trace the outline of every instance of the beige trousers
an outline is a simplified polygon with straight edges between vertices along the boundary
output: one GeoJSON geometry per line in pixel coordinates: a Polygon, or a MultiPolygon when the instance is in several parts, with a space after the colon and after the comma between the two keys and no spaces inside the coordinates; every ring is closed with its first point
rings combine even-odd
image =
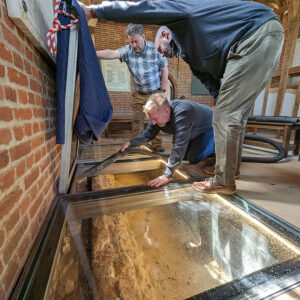
{"type": "MultiPolygon", "coordinates": [[[[133,97],[131,107],[132,105],[132,137],[134,137],[138,135],[142,132],[144,131],[144,124],[145,116],[143,111],[143,107],[151,95],[159,92],[160,91],[155,91],[151,93],[146,95],[138,93],[137,91],[134,91],[132,95],[133,97]]],[[[161,133],[157,133],[159,134],[152,140],[152,145],[155,149],[158,145],[161,146],[162,142],[162,137],[161,133]]]]}
{"type": "Polygon", "coordinates": [[[240,167],[242,149],[246,123],[252,107],[258,95],[268,83],[276,69],[277,64],[279,60],[284,39],[284,33],[281,24],[276,20],[272,19],[262,25],[255,31],[232,46],[228,55],[226,68],[224,73],[219,95],[215,108],[213,118],[213,126],[215,138],[216,165],[215,170],[215,175],[218,182],[223,185],[230,185],[234,184],[234,176],[240,167]]]}

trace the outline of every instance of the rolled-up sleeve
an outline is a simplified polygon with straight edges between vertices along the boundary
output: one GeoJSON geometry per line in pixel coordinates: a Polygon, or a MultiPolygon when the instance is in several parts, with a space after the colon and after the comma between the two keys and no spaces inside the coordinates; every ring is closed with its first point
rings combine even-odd
{"type": "Polygon", "coordinates": [[[160,69],[168,65],[168,61],[166,57],[162,57],[160,53],[158,51],[157,54],[158,65],[160,69]]]}
{"type": "Polygon", "coordinates": [[[122,62],[126,62],[128,61],[128,57],[129,47],[127,44],[126,46],[124,46],[120,48],[116,49],[119,51],[120,55],[120,61],[122,62]]]}

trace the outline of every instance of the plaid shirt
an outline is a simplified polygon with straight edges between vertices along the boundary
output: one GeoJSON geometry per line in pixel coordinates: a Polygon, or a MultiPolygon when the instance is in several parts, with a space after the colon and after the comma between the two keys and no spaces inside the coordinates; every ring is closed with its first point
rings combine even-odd
{"type": "Polygon", "coordinates": [[[145,41],[145,47],[143,52],[139,54],[134,51],[130,45],[127,45],[118,49],[120,53],[120,61],[126,63],[132,75],[133,75],[135,87],[137,91],[146,94],[148,94],[160,88],[161,88],[161,73],[160,69],[167,66],[168,62],[166,58],[163,58],[157,50],[152,42],[145,41]]]}

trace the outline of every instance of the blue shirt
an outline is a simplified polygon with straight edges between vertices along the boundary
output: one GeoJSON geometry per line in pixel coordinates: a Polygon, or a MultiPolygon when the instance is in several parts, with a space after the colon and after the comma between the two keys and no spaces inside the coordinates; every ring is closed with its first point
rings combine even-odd
{"type": "Polygon", "coordinates": [[[172,100],[174,101],[169,101],[171,114],[170,115],[170,121],[166,123],[163,127],[159,127],[157,124],[153,125],[151,119],[145,131],[130,141],[132,146],[136,146],[147,143],[155,137],[160,130],[166,133],[173,135],[173,147],[169,157],[167,166],[164,175],[167,177],[171,177],[183,159],[187,149],[189,142],[193,140],[201,134],[212,129],[212,123],[213,111],[210,107],[188,100],[172,100]]]}
{"type": "Polygon", "coordinates": [[[145,41],[145,47],[142,53],[138,53],[132,49],[131,45],[127,45],[118,49],[120,53],[120,61],[126,63],[133,77],[136,90],[143,93],[148,94],[160,88],[161,86],[161,73],[160,69],[167,66],[168,62],[166,58],[163,58],[157,50],[155,46],[152,42],[145,41]]]}

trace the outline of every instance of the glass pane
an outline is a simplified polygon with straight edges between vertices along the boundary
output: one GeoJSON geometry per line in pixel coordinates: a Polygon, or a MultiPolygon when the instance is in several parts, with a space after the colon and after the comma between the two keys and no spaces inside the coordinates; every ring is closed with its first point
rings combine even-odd
{"type": "Polygon", "coordinates": [[[187,298],[264,268],[292,259],[299,255],[299,249],[288,241],[220,196],[203,196],[193,192],[191,186],[173,190],[166,188],[162,191],[153,191],[103,199],[77,202],[69,205],[63,230],[47,289],[45,299],[96,299],[157,299],[180,299],[187,298]]]}

